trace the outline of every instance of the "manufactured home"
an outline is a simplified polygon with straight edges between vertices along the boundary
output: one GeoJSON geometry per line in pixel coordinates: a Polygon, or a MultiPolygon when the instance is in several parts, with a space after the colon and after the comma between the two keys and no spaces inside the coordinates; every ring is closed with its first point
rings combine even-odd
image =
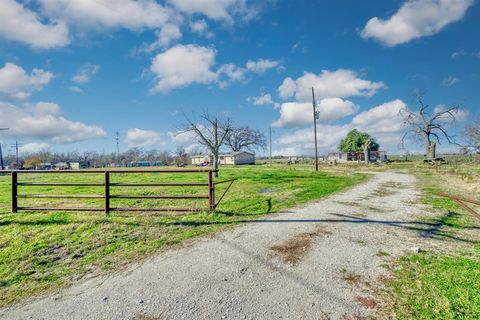
{"type": "MultiPolygon", "coordinates": [[[[255,164],[255,154],[247,151],[241,151],[225,154],[219,154],[219,164],[228,165],[238,165],[251,164],[255,164]]],[[[210,165],[213,161],[213,156],[209,155],[200,155],[196,156],[191,157],[193,165],[210,165]]]]}
{"type": "MultiPolygon", "coordinates": [[[[327,159],[328,162],[332,163],[355,162],[365,162],[365,154],[362,152],[337,152],[335,153],[329,153],[327,159]]],[[[386,151],[370,151],[370,162],[388,162],[388,159],[386,151]]]]}

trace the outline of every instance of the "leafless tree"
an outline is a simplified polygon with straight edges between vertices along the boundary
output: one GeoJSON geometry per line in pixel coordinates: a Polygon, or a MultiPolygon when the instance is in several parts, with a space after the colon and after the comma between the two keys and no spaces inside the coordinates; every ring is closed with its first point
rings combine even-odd
{"type": "Polygon", "coordinates": [[[226,138],[225,143],[230,147],[233,152],[237,152],[246,149],[252,151],[259,148],[265,150],[267,145],[266,139],[264,134],[259,130],[250,129],[247,125],[246,127],[233,128],[229,133],[226,138]]]}
{"type": "Polygon", "coordinates": [[[174,156],[176,165],[184,166],[185,165],[189,162],[189,157],[185,150],[186,149],[182,147],[178,147],[176,150],[175,154],[174,156]]]}
{"type": "Polygon", "coordinates": [[[480,117],[477,119],[475,123],[466,126],[466,128],[465,133],[468,140],[468,147],[474,150],[479,153],[480,153],[480,117]]]}
{"type": "MultiPolygon", "coordinates": [[[[231,121],[229,118],[220,116],[211,116],[208,112],[204,112],[200,117],[199,121],[194,121],[185,115],[185,119],[186,123],[180,131],[179,134],[188,132],[192,132],[196,135],[198,143],[206,147],[213,157],[213,168],[218,171],[218,162],[220,149],[224,144],[225,140],[232,128],[231,121]]],[[[218,172],[216,172],[214,176],[218,177],[218,172]]]]}
{"type": "Polygon", "coordinates": [[[401,142],[402,147],[405,147],[405,143],[407,138],[412,135],[421,139],[425,146],[427,159],[434,159],[436,156],[436,151],[437,143],[441,144],[442,139],[446,140],[451,144],[456,144],[454,136],[448,133],[448,125],[453,124],[458,116],[459,108],[458,106],[446,108],[429,112],[430,106],[424,103],[422,95],[417,94],[416,99],[419,106],[419,111],[412,111],[405,108],[402,112],[404,123],[408,129],[403,136],[401,142]]]}

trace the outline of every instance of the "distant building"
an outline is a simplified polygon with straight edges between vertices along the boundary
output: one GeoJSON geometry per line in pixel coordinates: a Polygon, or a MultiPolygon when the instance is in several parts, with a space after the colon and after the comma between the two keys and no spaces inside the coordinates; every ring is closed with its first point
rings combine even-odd
{"type": "Polygon", "coordinates": [[[132,161],[134,162],[129,162],[127,163],[127,167],[151,167],[160,166],[163,164],[159,161],[132,161]]]}
{"type": "MultiPolygon", "coordinates": [[[[251,164],[255,164],[255,154],[247,151],[241,151],[225,154],[219,154],[219,164],[228,165],[238,165],[251,164]]],[[[207,165],[213,162],[213,156],[203,155],[199,155],[195,156],[192,156],[191,159],[193,165],[207,165]]]]}
{"type": "MultiPolygon", "coordinates": [[[[362,152],[337,152],[335,153],[329,153],[327,159],[328,162],[342,163],[345,162],[365,162],[365,154],[362,152]]],[[[388,162],[388,159],[386,151],[370,151],[370,162],[388,162]]]]}
{"type": "Polygon", "coordinates": [[[67,162],[69,165],[69,169],[76,170],[89,168],[90,166],[90,162],[88,161],[79,161],[73,160],[71,161],[67,161],[67,162]]]}

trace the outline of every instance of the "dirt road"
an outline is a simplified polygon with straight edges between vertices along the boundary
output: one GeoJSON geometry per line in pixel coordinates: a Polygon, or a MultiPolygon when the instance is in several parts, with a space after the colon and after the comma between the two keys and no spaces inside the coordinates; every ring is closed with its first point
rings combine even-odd
{"type": "Polygon", "coordinates": [[[425,245],[430,240],[425,236],[429,227],[418,221],[418,217],[427,214],[428,209],[416,203],[419,195],[415,185],[415,178],[411,175],[387,172],[375,174],[368,182],[323,200],[223,232],[184,248],[163,253],[124,272],[101,278],[95,278],[50,297],[39,299],[22,306],[0,311],[0,318],[9,319],[305,319],[352,319],[373,314],[378,304],[370,295],[367,284],[375,283],[387,271],[382,266],[386,259],[402,254],[412,247],[425,245]]]}

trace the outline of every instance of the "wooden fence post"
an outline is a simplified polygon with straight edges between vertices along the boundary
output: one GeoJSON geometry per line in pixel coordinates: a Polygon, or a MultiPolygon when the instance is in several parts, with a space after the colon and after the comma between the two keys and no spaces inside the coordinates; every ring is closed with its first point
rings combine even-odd
{"type": "Polygon", "coordinates": [[[213,212],[215,209],[215,203],[214,188],[213,177],[213,173],[210,169],[208,172],[208,176],[209,180],[208,182],[209,190],[209,212],[213,212]]]}
{"type": "Polygon", "coordinates": [[[104,191],[105,203],[105,214],[109,214],[110,210],[110,180],[109,171],[105,171],[104,176],[105,187],[104,191]]]}
{"type": "Polygon", "coordinates": [[[17,178],[17,172],[13,171],[12,172],[11,176],[12,178],[11,184],[12,194],[12,213],[16,213],[18,211],[17,186],[18,179],[17,178]]]}

